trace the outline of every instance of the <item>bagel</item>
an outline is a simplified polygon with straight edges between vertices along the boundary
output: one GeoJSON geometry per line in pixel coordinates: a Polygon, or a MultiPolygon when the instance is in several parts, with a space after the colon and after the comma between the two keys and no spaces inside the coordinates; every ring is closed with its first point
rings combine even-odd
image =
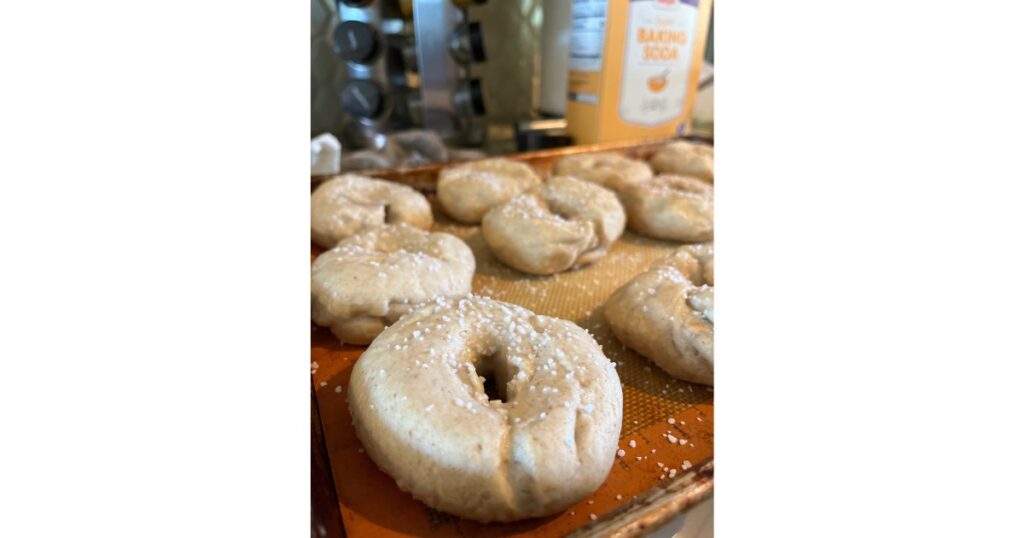
{"type": "Polygon", "coordinates": [[[713,197],[713,187],[708,183],[693,177],[669,175],[660,175],[650,180],[628,186],[618,193],[628,216],[627,221],[630,229],[639,234],[656,238],[685,242],[700,242],[712,239],[714,226],[713,197]]]}
{"type": "Polygon", "coordinates": [[[396,164],[394,157],[384,152],[376,150],[358,150],[360,151],[347,152],[342,156],[340,167],[340,172],[351,172],[368,171],[378,169],[393,168],[396,164]]]}
{"type": "Polygon", "coordinates": [[[482,236],[496,257],[505,264],[524,272],[537,275],[548,275],[589,264],[605,255],[609,246],[622,234],[625,226],[625,213],[614,193],[598,185],[567,176],[556,176],[488,212],[482,222],[482,236]]]}
{"type": "Polygon", "coordinates": [[[617,153],[609,152],[597,152],[568,155],[557,161],[553,169],[554,175],[564,175],[573,176],[618,191],[626,186],[651,179],[653,175],[650,167],[642,161],[629,158],[617,153]]]}
{"type": "Polygon", "coordinates": [[[334,247],[339,241],[363,230],[381,226],[387,223],[404,223],[428,230],[432,225],[433,219],[429,203],[422,194],[407,186],[354,174],[345,174],[331,179],[320,185],[311,195],[312,240],[325,248],[334,247]]]}
{"type": "Polygon", "coordinates": [[[542,178],[528,165],[521,162],[500,158],[472,162],[461,165],[448,167],[440,172],[437,184],[438,199],[445,212],[455,220],[468,224],[478,224],[489,209],[506,202],[522,191],[540,184],[542,178]]]}
{"type": "Polygon", "coordinates": [[[348,400],[356,432],[370,458],[403,489],[432,508],[477,521],[510,521],[553,514],[575,504],[596,490],[608,476],[616,451],[622,422],[622,390],[617,372],[590,334],[569,321],[535,314],[519,306],[476,296],[459,299],[439,299],[415,309],[383,332],[361,356],[352,370],[348,400]],[[487,394],[484,376],[493,379],[496,389],[487,394]]]}
{"type": "Polygon", "coordinates": [[[714,287],[706,283],[699,285],[694,283],[691,278],[713,284],[713,246],[704,246],[697,249],[688,246],[661,260],[626,284],[610,296],[604,307],[605,316],[612,331],[621,342],[652,361],[672,376],[686,381],[713,386],[714,287]]]}
{"type": "Polygon", "coordinates": [[[363,345],[369,343],[387,326],[409,311],[412,306],[439,296],[456,297],[469,294],[476,264],[471,249],[457,237],[444,233],[431,233],[403,224],[372,228],[345,239],[334,248],[319,255],[313,263],[311,273],[312,319],[316,324],[330,328],[333,334],[344,343],[363,345]]]}
{"type": "Polygon", "coordinates": [[[710,146],[684,141],[679,141],[664,145],[651,157],[649,164],[655,172],[696,177],[709,182],[714,182],[713,159],[714,149],[710,146]]]}
{"type": "Polygon", "coordinates": [[[682,246],[673,253],[656,261],[651,265],[651,269],[668,265],[674,266],[691,282],[698,286],[706,284],[714,287],[714,247],[712,242],[682,246]]]}

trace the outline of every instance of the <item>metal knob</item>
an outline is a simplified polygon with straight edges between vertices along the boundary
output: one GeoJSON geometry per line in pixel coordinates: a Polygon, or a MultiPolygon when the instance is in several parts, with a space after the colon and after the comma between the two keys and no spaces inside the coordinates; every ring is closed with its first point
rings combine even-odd
{"type": "Polygon", "coordinates": [[[373,57],[378,48],[376,31],[369,25],[360,21],[351,20],[343,22],[336,27],[334,34],[334,46],[337,53],[346,60],[359,63],[368,63],[373,57]]]}
{"type": "Polygon", "coordinates": [[[382,108],[383,96],[376,84],[367,80],[352,80],[341,90],[341,99],[343,108],[353,116],[371,118],[379,114],[382,108]]]}

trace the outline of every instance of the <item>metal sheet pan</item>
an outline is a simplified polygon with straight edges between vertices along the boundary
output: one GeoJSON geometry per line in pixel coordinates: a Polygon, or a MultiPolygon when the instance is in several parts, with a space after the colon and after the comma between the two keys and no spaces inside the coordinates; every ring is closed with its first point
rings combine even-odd
{"type": "MultiPolygon", "coordinates": [[[[591,266],[552,277],[532,277],[507,268],[494,260],[479,236],[478,228],[451,223],[436,206],[437,229],[462,237],[476,254],[478,267],[473,292],[524,306],[538,313],[570,319],[590,331],[618,366],[624,392],[624,421],[620,444],[626,456],[617,458],[607,482],[589,498],[557,515],[508,524],[481,524],[431,510],[403,492],[364,454],[352,428],[346,400],[349,374],[363,347],[343,346],[326,330],[312,326],[313,385],[323,449],[312,457],[327,460],[313,465],[314,483],[330,483],[334,490],[314,490],[314,534],[324,536],[337,535],[326,527],[340,515],[346,533],[353,536],[568,536],[639,536],[662,525],[672,517],[710,495],[713,487],[713,391],[709,388],[677,381],[616,341],[604,322],[601,307],[608,295],[656,259],[674,250],[679,245],[639,237],[627,232],[605,258],[591,266]],[[331,506],[337,506],[339,514],[325,513],[331,506]],[[324,502],[324,495],[336,494],[324,502]]],[[[645,160],[664,140],[636,143],[573,147],[507,156],[530,163],[545,177],[558,157],[573,153],[614,150],[645,160]]],[[[438,172],[446,165],[430,165],[400,170],[380,170],[369,175],[409,184],[432,196],[438,172]]],[[[313,246],[313,257],[321,251],[313,246]]]]}

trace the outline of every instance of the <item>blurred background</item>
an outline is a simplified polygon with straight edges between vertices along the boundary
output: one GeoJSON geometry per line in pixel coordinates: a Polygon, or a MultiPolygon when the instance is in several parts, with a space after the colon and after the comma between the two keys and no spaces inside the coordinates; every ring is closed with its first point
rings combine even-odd
{"type": "MultiPolygon", "coordinates": [[[[575,65],[569,55],[604,38],[605,19],[613,17],[616,0],[480,0],[312,0],[311,41],[311,138],[327,133],[337,139],[348,170],[476,158],[484,154],[497,154],[569,145],[576,142],[566,122],[567,78],[575,65]],[[390,136],[413,130],[397,143],[390,136]],[[452,155],[435,147],[442,144],[456,150],[452,155]]],[[[693,71],[700,74],[687,133],[713,139],[713,24],[709,24],[701,45],[703,62],[693,71]]],[[[696,13],[697,0],[640,0],[652,3],[686,3],[696,13]]]]}

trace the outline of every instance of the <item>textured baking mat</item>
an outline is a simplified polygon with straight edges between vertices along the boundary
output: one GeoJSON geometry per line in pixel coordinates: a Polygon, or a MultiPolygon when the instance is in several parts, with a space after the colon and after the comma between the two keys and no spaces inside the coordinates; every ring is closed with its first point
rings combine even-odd
{"type": "Polygon", "coordinates": [[[476,255],[477,267],[473,282],[474,293],[520,305],[537,313],[571,320],[589,331],[616,365],[623,386],[624,404],[623,426],[619,445],[625,455],[617,457],[607,480],[592,496],[559,514],[508,524],[482,524],[434,511],[403,491],[367,457],[354,433],[346,400],[351,369],[364,347],[342,346],[327,329],[312,326],[313,378],[343,521],[348,536],[563,536],[630,501],[656,485],[663,485],[699,462],[713,457],[713,391],[709,388],[676,380],[618,342],[607,326],[602,309],[608,296],[655,260],[673,251],[679,245],[639,237],[627,232],[601,260],[583,269],[546,277],[530,276],[506,267],[495,259],[481,237],[478,226],[463,226],[447,221],[435,206],[436,229],[463,238],[476,255]]]}

